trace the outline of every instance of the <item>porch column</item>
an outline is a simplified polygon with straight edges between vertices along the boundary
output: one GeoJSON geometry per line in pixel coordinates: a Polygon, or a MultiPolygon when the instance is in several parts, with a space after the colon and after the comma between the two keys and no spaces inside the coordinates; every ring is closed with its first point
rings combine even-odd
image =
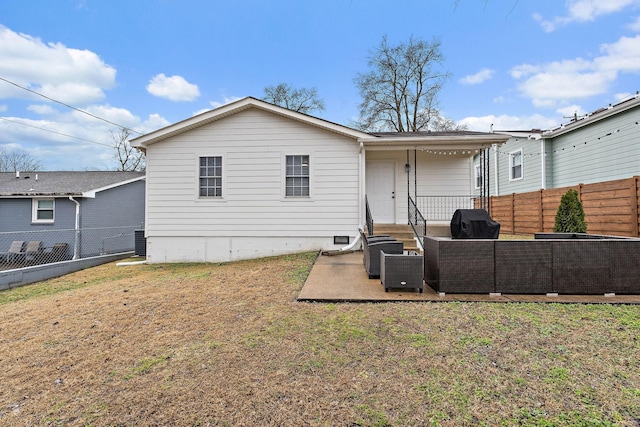
{"type": "Polygon", "coordinates": [[[359,226],[363,229],[366,222],[365,215],[364,211],[365,211],[366,183],[365,184],[366,170],[366,161],[365,157],[366,153],[363,142],[360,140],[359,155],[359,183],[358,194],[359,198],[358,203],[358,218],[359,226]]]}
{"type": "Polygon", "coordinates": [[[410,153],[409,149],[407,149],[406,154],[406,158],[405,171],[407,175],[407,219],[409,225],[410,223],[410,214],[411,210],[410,203],[410,153]]]}

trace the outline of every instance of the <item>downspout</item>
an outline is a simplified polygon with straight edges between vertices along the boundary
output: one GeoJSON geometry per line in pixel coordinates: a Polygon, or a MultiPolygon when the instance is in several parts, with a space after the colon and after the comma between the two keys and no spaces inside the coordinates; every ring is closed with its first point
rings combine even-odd
{"type": "MultiPolygon", "coordinates": [[[[358,203],[358,218],[360,222],[364,217],[363,207],[365,194],[365,173],[364,150],[363,142],[360,140],[359,157],[359,170],[358,203]]],[[[360,231],[364,229],[364,224],[360,224],[358,227],[358,232],[355,238],[352,243],[346,246],[339,249],[338,252],[351,251],[356,250],[360,244],[360,231]]]]}
{"type": "MultiPolygon", "coordinates": [[[[358,226],[361,226],[364,230],[364,221],[362,221],[364,218],[364,201],[366,189],[365,188],[365,166],[364,145],[361,140],[359,143],[359,155],[358,159],[359,163],[359,167],[358,206],[358,221],[362,223],[358,226]]],[[[359,233],[358,236],[356,240],[359,239],[359,233]]]]}
{"type": "Polygon", "coordinates": [[[406,162],[405,169],[407,176],[407,224],[410,224],[410,200],[409,202],[410,196],[410,152],[407,148],[406,155],[406,162]]]}
{"type": "Polygon", "coordinates": [[[541,137],[541,150],[540,152],[542,153],[541,157],[542,161],[541,166],[541,187],[544,191],[547,187],[546,182],[546,158],[545,143],[545,139],[541,137]]]}
{"type": "Polygon", "coordinates": [[[71,196],[69,196],[69,200],[75,203],[76,207],[75,208],[75,225],[74,251],[73,258],[74,260],[79,258],[79,249],[80,221],[79,223],[80,215],[80,203],[71,196]]]}
{"type": "Polygon", "coordinates": [[[499,196],[500,195],[499,190],[499,177],[498,156],[498,146],[497,144],[493,144],[494,154],[494,164],[495,186],[495,196],[499,196]]]}
{"type": "Polygon", "coordinates": [[[417,182],[417,151],[418,150],[414,149],[414,194],[416,206],[417,206],[418,201],[417,196],[417,191],[418,187],[417,182]]]}

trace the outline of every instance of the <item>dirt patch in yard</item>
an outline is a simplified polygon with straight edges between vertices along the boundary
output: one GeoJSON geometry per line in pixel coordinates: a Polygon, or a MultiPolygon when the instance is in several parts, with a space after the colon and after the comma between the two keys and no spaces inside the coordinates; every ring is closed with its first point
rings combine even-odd
{"type": "Polygon", "coordinates": [[[640,313],[636,306],[591,305],[452,303],[326,304],[298,303],[295,299],[315,258],[314,253],[224,264],[176,264],[117,267],[109,264],[0,294],[0,425],[128,426],[133,425],[321,426],[480,425],[640,425],[640,313]]]}

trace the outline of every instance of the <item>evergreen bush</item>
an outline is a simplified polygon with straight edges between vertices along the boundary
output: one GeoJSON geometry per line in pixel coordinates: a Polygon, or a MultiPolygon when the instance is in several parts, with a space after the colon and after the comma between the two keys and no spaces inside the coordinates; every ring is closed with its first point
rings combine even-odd
{"type": "Polygon", "coordinates": [[[585,213],[577,191],[573,189],[569,189],[562,197],[555,217],[554,232],[575,233],[587,233],[587,225],[585,221],[585,213]]]}

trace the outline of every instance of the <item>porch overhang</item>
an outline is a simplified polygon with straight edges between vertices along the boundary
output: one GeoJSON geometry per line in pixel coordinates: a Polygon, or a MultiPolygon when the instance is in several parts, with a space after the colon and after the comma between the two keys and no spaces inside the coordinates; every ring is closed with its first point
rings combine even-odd
{"type": "Polygon", "coordinates": [[[472,151],[488,148],[495,144],[500,145],[509,140],[511,136],[506,134],[471,132],[419,132],[421,133],[410,134],[406,133],[395,136],[375,136],[357,139],[362,144],[366,150],[382,151],[388,150],[474,150],[472,151]]]}

